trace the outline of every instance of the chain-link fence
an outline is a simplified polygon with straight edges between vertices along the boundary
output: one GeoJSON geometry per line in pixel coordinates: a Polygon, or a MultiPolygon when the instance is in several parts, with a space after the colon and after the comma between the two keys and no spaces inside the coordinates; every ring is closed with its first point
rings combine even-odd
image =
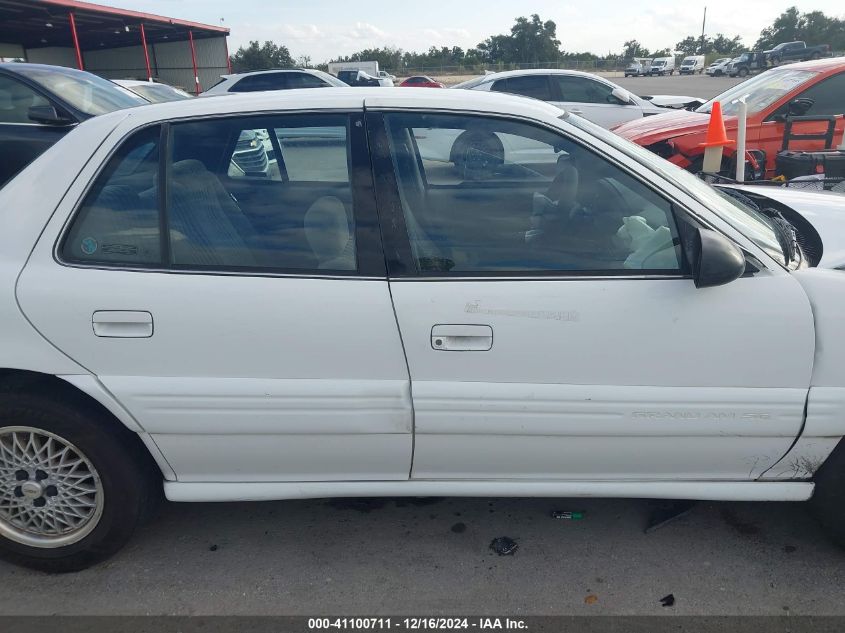
{"type": "Polygon", "coordinates": [[[537,69],[557,69],[578,70],[588,72],[623,72],[628,62],[621,58],[605,58],[593,60],[570,60],[547,62],[519,63],[493,63],[471,64],[410,66],[398,68],[384,69],[393,74],[399,76],[424,75],[436,75],[440,76],[459,75],[477,75],[482,74],[486,71],[495,72],[514,70],[537,69]]]}

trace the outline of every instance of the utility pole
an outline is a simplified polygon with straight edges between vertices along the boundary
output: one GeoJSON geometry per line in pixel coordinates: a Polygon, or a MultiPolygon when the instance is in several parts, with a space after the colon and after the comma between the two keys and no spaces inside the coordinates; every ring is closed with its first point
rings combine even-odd
{"type": "Polygon", "coordinates": [[[705,32],[706,16],[707,8],[705,5],[704,9],[704,13],[702,25],[700,52],[702,54],[704,54],[705,40],[705,32]]]}

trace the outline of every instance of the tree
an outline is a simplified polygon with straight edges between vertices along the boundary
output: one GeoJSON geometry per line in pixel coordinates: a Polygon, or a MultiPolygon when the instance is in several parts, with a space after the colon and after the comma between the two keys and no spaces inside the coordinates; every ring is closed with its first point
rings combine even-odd
{"type": "Polygon", "coordinates": [[[294,67],[294,62],[287,47],[266,40],[260,47],[258,41],[251,41],[247,47],[240,47],[236,53],[230,58],[233,72],[237,73],[278,68],[294,67]]]}
{"type": "Polygon", "coordinates": [[[795,6],[789,8],[776,18],[772,25],[762,30],[759,38],[755,44],[756,50],[768,50],[781,43],[799,40],[806,41],[808,45],[830,44],[835,51],[845,48],[845,20],[826,16],[822,11],[813,11],[801,14],[795,6]]]}
{"type": "Polygon", "coordinates": [[[624,42],[622,56],[625,59],[631,59],[637,57],[649,57],[650,55],[649,49],[644,47],[635,39],[624,42]]]}
{"type": "MultiPolygon", "coordinates": [[[[689,35],[676,44],[675,50],[679,51],[687,55],[707,54],[715,51],[715,41],[705,34],[704,39],[700,36],[689,35]]],[[[721,38],[720,43],[721,46],[731,46],[727,42],[733,43],[734,41],[739,42],[741,38],[737,36],[730,41],[721,34],[716,37],[721,38]]]]}
{"type": "Polygon", "coordinates": [[[719,32],[712,41],[711,48],[712,52],[720,54],[729,54],[738,52],[744,49],[740,36],[738,35],[733,38],[728,38],[719,32]]]}
{"type": "Polygon", "coordinates": [[[543,61],[557,61],[560,55],[560,41],[556,36],[556,22],[549,20],[543,23],[538,14],[532,14],[530,20],[524,17],[516,18],[515,25],[511,28],[512,54],[511,62],[536,63],[543,61]]]}

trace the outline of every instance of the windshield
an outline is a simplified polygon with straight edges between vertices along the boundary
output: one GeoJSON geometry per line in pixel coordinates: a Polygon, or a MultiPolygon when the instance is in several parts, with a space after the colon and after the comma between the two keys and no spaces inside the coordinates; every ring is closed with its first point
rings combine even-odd
{"type": "Polygon", "coordinates": [[[688,57],[683,60],[682,65],[694,65],[696,62],[696,58],[692,57],[688,57]]]}
{"type": "Polygon", "coordinates": [[[454,85],[450,88],[466,89],[470,89],[475,87],[479,85],[489,78],[487,75],[483,75],[454,85]]]}
{"type": "Polygon", "coordinates": [[[786,68],[779,68],[770,70],[733,87],[709,101],[695,111],[701,113],[710,113],[714,101],[721,101],[723,115],[736,115],[738,110],[738,100],[745,96],[748,106],[748,114],[757,114],[812,78],[816,73],[808,71],[794,70],[786,68]]]}
{"type": "Polygon", "coordinates": [[[193,98],[190,94],[181,90],[164,85],[152,83],[147,84],[141,84],[128,86],[129,90],[143,97],[152,103],[157,103],[183,100],[193,98]]]}
{"type": "Polygon", "coordinates": [[[35,67],[15,69],[86,115],[94,116],[147,103],[145,99],[124,90],[107,80],[92,74],[83,72],[35,67]]]}
{"type": "Polygon", "coordinates": [[[691,173],[663,159],[646,149],[580,117],[567,117],[567,122],[581,129],[623,152],[641,164],[672,182],[710,209],[726,222],[753,242],[783,267],[787,265],[786,257],[770,219],[699,179],[691,173]]]}
{"type": "Polygon", "coordinates": [[[663,60],[657,60],[659,61],[655,61],[651,64],[654,66],[662,66],[666,65],[667,62],[663,60]]]}
{"type": "Polygon", "coordinates": [[[336,77],[328,73],[322,71],[310,69],[309,68],[308,72],[323,79],[332,86],[339,87],[348,87],[348,84],[336,77]]]}

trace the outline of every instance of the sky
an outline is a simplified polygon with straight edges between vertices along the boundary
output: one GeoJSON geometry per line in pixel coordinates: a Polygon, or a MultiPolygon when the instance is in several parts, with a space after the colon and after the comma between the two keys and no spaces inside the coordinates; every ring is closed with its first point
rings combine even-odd
{"type": "Polygon", "coordinates": [[[574,52],[590,51],[600,55],[621,51],[626,40],[636,39],[653,51],[672,46],[687,35],[700,34],[703,10],[707,6],[706,34],[740,35],[746,45],[752,46],[761,31],[789,6],[797,6],[801,12],[820,10],[829,15],[845,18],[845,4],[840,0],[707,0],[702,3],[617,0],[604,0],[595,3],[554,0],[521,0],[517,2],[493,0],[429,0],[425,2],[394,0],[323,0],[298,1],[267,0],[96,0],[102,4],[228,27],[231,31],[229,46],[231,52],[253,40],[270,40],[288,47],[295,58],[305,55],[315,64],[363,49],[388,45],[421,52],[432,46],[459,46],[465,49],[474,47],[490,35],[508,32],[516,17],[538,13],[543,20],[555,20],[563,50],[574,52]]]}

